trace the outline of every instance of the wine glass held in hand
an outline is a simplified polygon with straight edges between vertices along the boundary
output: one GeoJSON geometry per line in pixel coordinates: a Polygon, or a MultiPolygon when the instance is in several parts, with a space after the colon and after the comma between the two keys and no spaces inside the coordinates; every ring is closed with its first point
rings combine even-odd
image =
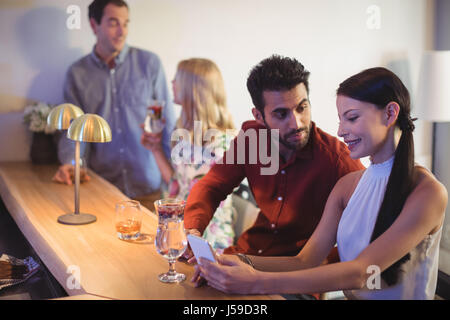
{"type": "Polygon", "coordinates": [[[158,224],[157,233],[155,239],[155,246],[158,253],[168,260],[169,264],[169,271],[158,276],[160,281],[170,283],[174,283],[183,281],[187,278],[184,274],[176,272],[175,267],[176,259],[183,254],[187,247],[187,240],[184,228],[184,213],[185,201],[180,199],[165,199],[155,201],[155,206],[158,216],[158,224]]]}
{"type": "Polygon", "coordinates": [[[162,118],[162,113],[165,103],[164,101],[158,100],[154,100],[147,109],[147,113],[144,125],[144,129],[146,132],[155,133],[160,133],[164,128],[164,124],[165,122],[163,116],[162,118]]]}

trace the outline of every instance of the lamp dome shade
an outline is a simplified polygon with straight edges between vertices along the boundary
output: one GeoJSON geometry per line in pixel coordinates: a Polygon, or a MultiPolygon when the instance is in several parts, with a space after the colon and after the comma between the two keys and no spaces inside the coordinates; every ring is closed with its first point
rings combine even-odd
{"type": "Polygon", "coordinates": [[[70,126],[67,133],[67,137],[72,140],[83,142],[108,142],[112,140],[112,136],[110,127],[106,120],[100,116],[95,114],[91,114],[87,113],[75,119],[70,126]]]}
{"type": "Polygon", "coordinates": [[[52,109],[47,118],[47,123],[51,128],[59,130],[64,130],[69,128],[72,120],[75,119],[84,114],[81,108],[69,103],[65,103],[59,105],[52,109]]]}

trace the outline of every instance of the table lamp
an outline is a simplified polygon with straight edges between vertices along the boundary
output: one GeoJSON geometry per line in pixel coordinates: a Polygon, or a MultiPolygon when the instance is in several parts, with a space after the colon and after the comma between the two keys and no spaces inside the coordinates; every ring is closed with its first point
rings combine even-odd
{"type": "Polygon", "coordinates": [[[450,122],[450,51],[427,51],[423,54],[421,67],[417,101],[417,115],[419,119],[433,122],[432,159],[432,171],[434,174],[435,164],[436,132],[437,122],[450,122]]]}
{"type": "Polygon", "coordinates": [[[80,213],[80,195],[79,191],[80,185],[80,142],[93,142],[102,143],[111,141],[112,136],[110,127],[106,121],[101,117],[97,115],[88,113],[77,117],[79,118],[74,119],[68,130],[67,135],[68,138],[75,141],[75,208],[74,213],[66,214],[58,217],[58,222],[63,224],[76,225],[88,224],[96,221],[96,216],[91,214],[84,213],[80,213]]]}
{"type": "Polygon", "coordinates": [[[84,112],[78,107],[72,104],[68,103],[64,103],[59,105],[52,109],[47,118],[47,124],[52,128],[59,130],[64,130],[68,129],[70,125],[72,120],[84,114],[84,112]]]}

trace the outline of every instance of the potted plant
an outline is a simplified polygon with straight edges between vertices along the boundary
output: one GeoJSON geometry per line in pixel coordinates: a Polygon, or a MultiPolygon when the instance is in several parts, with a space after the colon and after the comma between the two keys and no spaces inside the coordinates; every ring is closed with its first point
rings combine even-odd
{"type": "Polygon", "coordinates": [[[47,125],[47,117],[53,106],[46,103],[39,102],[26,106],[24,110],[24,122],[28,127],[28,128],[33,134],[30,152],[30,157],[33,163],[38,164],[49,164],[57,162],[57,147],[53,137],[54,130],[47,125]]]}

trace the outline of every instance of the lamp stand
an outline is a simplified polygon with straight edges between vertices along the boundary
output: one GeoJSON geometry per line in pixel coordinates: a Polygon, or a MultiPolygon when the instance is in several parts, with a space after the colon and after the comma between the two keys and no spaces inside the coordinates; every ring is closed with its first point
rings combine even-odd
{"type": "Polygon", "coordinates": [[[79,225],[88,224],[96,221],[96,216],[89,214],[79,212],[80,204],[79,206],[80,200],[80,194],[79,190],[80,186],[80,142],[76,140],[75,149],[75,209],[74,213],[67,214],[59,216],[57,220],[59,223],[71,225],[79,225]]]}

